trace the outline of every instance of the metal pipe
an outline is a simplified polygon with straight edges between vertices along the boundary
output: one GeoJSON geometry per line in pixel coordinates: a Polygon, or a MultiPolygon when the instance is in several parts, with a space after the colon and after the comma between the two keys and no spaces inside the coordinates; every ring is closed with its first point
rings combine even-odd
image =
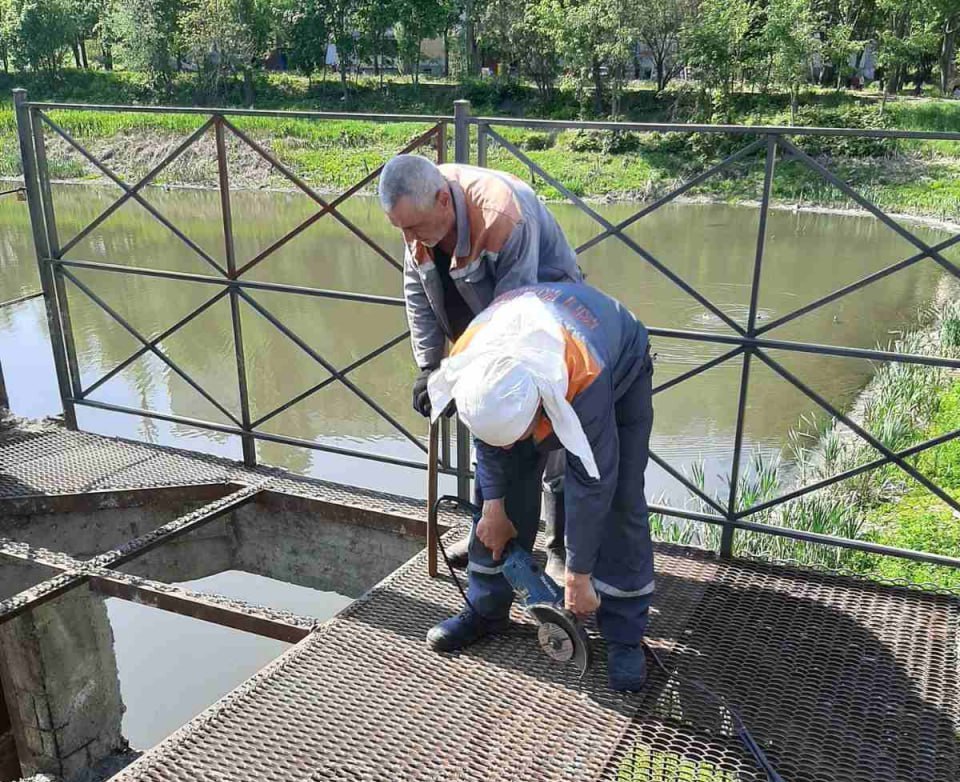
{"type": "Polygon", "coordinates": [[[210,265],[226,277],[226,271],[210,255],[168,220],[139,193],[132,192],[132,188],[127,184],[94,155],[87,150],[66,131],[44,114],[40,113],[37,116],[83,156],[126,193],[146,209],[149,213],[210,265]]]}
{"type": "Polygon", "coordinates": [[[859,358],[878,361],[887,361],[956,369],[960,369],[960,359],[925,356],[918,354],[912,354],[809,343],[788,341],[687,330],[655,327],[648,327],[648,331],[651,335],[693,341],[741,346],[747,348],[782,350],[840,357],[859,358]]]}
{"type": "Polygon", "coordinates": [[[459,164],[469,164],[470,160],[470,101],[461,99],[454,102],[454,140],[455,162],[459,164]]]}
{"type": "Polygon", "coordinates": [[[16,88],[13,92],[22,165],[30,219],[53,356],[57,377],[58,388],[66,426],[70,429],[77,429],[76,411],[72,402],[71,384],[57,304],[52,268],[46,261],[51,255],[44,221],[33,140],[32,119],[28,106],[26,90],[16,88]]]}
{"type": "Polygon", "coordinates": [[[9,300],[0,303],[0,309],[10,306],[12,306],[43,296],[43,291],[41,290],[9,300]]]}
{"type": "Polygon", "coordinates": [[[721,534],[720,551],[720,556],[724,558],[732,558],[733,548],[734,528],[731,523],[735,519],[738,489],[740,474],[740,464],[745,426],[746,403],[748,394],[751,351],[747,350],[743,354],[738,400],[733,456],[727,508],[725,512],[726,518],[721,534]]]}
{"type": "Polygon", "coordinates": [[[406,123],[415,124],[434,123],[451,120],[451,116],[441,115],[406,115],[339,112],[260,110],[223,107],[215,108],[192,107],[69,103],[30,102],[28,107],[44,110],[58,111],[65,110],[120,113],[210,115],[233,116],[259,118],[365,121],[372,121],[384,123],[406,123]]]}
{"type": "MultiPolygon", "coordinates": [[[[458,417],[456,428],[456,447],[457,461],[456,465],[457,483],[457,497],[464,501],[471,501],[470,458],[471,458],[470,433],[467,427],[458,417]]],[[[454,102],[454,138],[455,162],[459,164],[470,164],[470,102],[466,100],[459,100],[454,102]]]]}
{"type": "Polygon", "coordinates": [[[902,139],[960,141],[960,133],[935,131],[879,130],[848,128],[748,125],[716,125],[673,123],[653,123],[594,121],[572,121],[480,116],[475,116],[468,119],[471,124],[483,124],[504,127],[519,127],[535,130],[600,130],[675,133],[725,134],[734,136],[751,135],[764,136],[773,134],[781,136],[836,136],[883,139],[902,139]]]}
{"type": "Polygon", "coordinates": [[[340,371],[309,346],[306,342],[279,320],[266,308],[255,299],[241,289],[240,294],[249,305],[253,307],[256,311],[315,361],[335,377],[383,418],[390,423],[402,434],[423,452],[427,450],[423,443],[411,433],[381,406],[340,371]]]}
{"type": "Polygon", "coordinates": [[[477,126],[477,166],[483,168],[487,167],[488,141],[488,135],[486,125],[479,123],[477,126]]]}
{"type": "MultiPolygon", "coordinates": [[[[234,347],[242,427],[247,433],[241,437],[242,454],[245,466],[253,467],[257,465],[256,442],[249,433],[251,429],[251,416],[239,298],[239,291],[231,285],[229,292],[234,347]]],[[[217,117],[214,124],[217,155],[219,194],[220,196],[224,246],[228,276],[232,279],[237,278],[237,267],[234,241],[228,165],[227,160],[223,120],[217,117]]]]}
{"type": "Polygon", "coordinates": [[[516,158],[529,167],[549,184],[573,202],[576,206],[610,232],[685,292],[700,303],[737,333],[743,334],[744,330],[740,325],[679,276],[628,236],[616,231],[615,226],[588,205],[578,196],[549,174],[511,143],[491,129],[489,133],[496,141],[516,158]]]}
{"type": "MultiPolygon", "coordinates": [[[[419,462],[336,447],[308,440],[263,432],[254,432],[253,436],[259,440],[293,446],[392,465],[426,471],[427,464],[419,462]]],[[[181,424],[205,430],[215,431],[225,434],[240,436],[244,433],[242,428],[185,417],[87,399],[73,399],[76,405],[181,424]]],[[[456,475],[456,471],[441,469],[441,474],[456,475]]]]}
{"type": "Polygon", "coordinates": [[[427,566],[429,578],[435,578],[438,573],[437,541],[438,533],[438,527],[437,520],[438,510],[436,506],[439,492],[438,477],[439,423],[435,421],[430,424],[428,438],[427,485],[427,566]]]}
{"type": "Polygon", "coordinates": [[[239,427],[240,423],[234,415],[195,381],[171,359],[156,347],[151,345],[148,340],[100,297],[68,271],[63,270],[64,274],[85,294],[115,320],[132,336],[170,367],[179,376],[213,405],[226,417],[239,427]]]}
{"type": "MultiPolygon", "coordinates": [[[[43,211],[50,257],[60,257],[59,236],[56,224],[56,217],[50,182],[43,128],[33,111],[31,111],[31,123],[36,157],[37,173],[40,185],[41,206],[43,211]]],[[[71,388],[73,397],[81,393],[81,376],[68,299],[62,274],[58,268],[54,267],[53,272],[54,287],[60,319],[71,388]]]]}
{"type": "Polygon", "coordinates": [[[400,298],[313,288],[285,284],[256,281],[238,280],[180,272],[87,261],[59,259],[53,259],[52,263],[57,266],[107,272],[199,283],[253,290],[260,290],[340,300],[400,307],[404,307],[404,300],[400,298]]]}

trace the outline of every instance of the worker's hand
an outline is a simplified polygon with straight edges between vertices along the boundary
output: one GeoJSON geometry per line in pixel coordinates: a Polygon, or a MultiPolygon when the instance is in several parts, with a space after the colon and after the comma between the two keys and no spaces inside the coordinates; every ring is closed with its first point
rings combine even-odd
{"type": "Polygon", "coordinates": [[[600,598],[593,586],[590,574],[581,574],[573,572],[568,569],[565,578],[565,608],[573,613],[578,617],[582,619],[595,612],[600,607],[600,598]]]}
{"type": "Polygon", "coordinates": [[[503,499],[484,501],[481,518],[476,527],[476,534],[479,539],[492,553],[493,558],[496,562],[501,559],[504,549],[511,539],[517,536],[517,531],[506,513],[503,499]]]}
{"type": "Polygon", "coordinates": [[[413,409],[421,415],[425,417],[429,417],[431,413],[431,404],[428,392],[428,381],[430,376],[434,370],[430,367],[422,370],[416,379],[413,388],[413,409]]]}

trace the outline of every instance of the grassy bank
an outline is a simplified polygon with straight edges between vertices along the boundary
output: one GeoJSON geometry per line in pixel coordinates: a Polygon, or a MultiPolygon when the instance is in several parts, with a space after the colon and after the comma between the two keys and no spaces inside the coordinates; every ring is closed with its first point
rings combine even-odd
{"type": "MultiPolygon", "coordinates": [[[[960,556],[960,515],[897,467],[888,464],[750,517],[761,523],[951,556],[960,556]]],[[[960,428],[960,372],[893,362],[881,365],[849,415],[886,447],[895,452],[960,428]]],[[[787,464],[755,453],[746,466],[737,506],[742,510],[778,497],[794,486],[808,485],[875,460],[880,454],[840,423],[832,420],[819,429],[804,424],[792,435],[787,464]]],[[[739,532],[736,539],[738,554],[880,575],[885,578],[960,589],[960,570],[865,554],[765,535],[739,532]]],[[[917,329],[894,340],[889,349],[907,353],[960,357],[960,291],[955,283],[943,283],[936,303],[921,315],[917,329]]],[[[960,500],[960,440],[954,440],[909,458],[910,465],[953,497],[960,500]]],[[[719,528],[657,517],[652,520],[657,538],[715,549],[719,546],[719,528]]],[[[702,468],[695,468],[691,477],[702,488],[705,483],[702,468]]],[[[694,509],[707,513],[712,510],[699,500],[694,509]]]]}
{"type": "MultiPolygon", "coordinates": [[[[578,195],[595,198],[646,199],[664,192],[740,147],[744,141],[714,134],[604,133],[570,131],[545,133],[505,128],[501,134],[578,195]]],[[[560,89],[550,101],[542,101],[530,86],[489,82],[469,84],[424,83],[417,90],[407,83],[361,81],[343,101],[338,84],[276,74],[263,76],[257,86],[257,108],[451,114],[453,99],[471,99],[475,114],[575,119],[581,111],[574,92],[560,89]]],[[[799,146],[822,159],[884,209],[953,221],[960,211],[960,146],[951,142],[881,142],[863,139],[803,138],[799,146]]],[[[411,124],[382,125],[356,121],[317,122],[283,119],[249,119],[236,122],[318,190],[337,191],[363,177],[427,126],[411,124]]],[[[56,120],[127,178],[145,173],[203,120],[183,115],[57,112],[56,120]]],[[[877,96],[825,91],[807,93],[797,122],[804,125],[865,128],[894,127],[920,130],[960,130],[960,102],[908,98],[888,104],[882,114],[877,96]]],[[[788,125],[789,109],[786,96],[744,94],[718,112],[690,88],[657,95],[645,85],[634,85],[625,98],[623,119],[634,121],[719,122],[788,125]]],[[[156,99],[138,74],[69,73],[59,83],[25,80],[32,99],[113,103],[150,103],[156,99]]],[[[845,208],[851,205],[845,197],[794,161],[779,165],[774,196],[783,203],[845,208]]],[[[754,159],[708,181],[691,194],[720,200],[739,201],[758,198],[762,184],[762,159],[754,159]]],[[[17,176],[19,166],[9,89],[25,79],[0,76],[0,176],[17,176]]],[[[165,172],[159,183],[210,186],[217,182],[211,142],[165,172]]],[[[57,179],[98,179],[92,168],[57,139],[51,139],[50,172],[57,179]]],[[[288,185],[251,153],[238,148],[237,185],[256,188],[288,185]]],[[[488,164],[514,172],[529,181],[548,199],[560,195],[496,144],[490,148],[488,164]]],[[[195,98],[189,79],[182,79],[164,103],[192,106],[195,98]]],[[[240,96],[227,96],[226,102],[237,104],[240,96]]]]}

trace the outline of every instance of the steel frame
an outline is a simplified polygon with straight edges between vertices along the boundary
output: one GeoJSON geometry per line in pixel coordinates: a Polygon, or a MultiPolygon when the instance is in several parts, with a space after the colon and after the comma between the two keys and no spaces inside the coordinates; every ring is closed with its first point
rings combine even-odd
{"type": "MultiPolygon", "coordinates": [[[[960,359],[771,339],[770,331],[928,258],[957,278],[960,269],[942,254],[960,241],[960,234],[930,246],[792,143],[791,137],[823,136],[960,141],[960,133],[853,129],[549,121],[471,116],[468,101],[455,101],[453,117],[85,105],[28,102],[25,91],[14,91],[27,190],[60,391],[67,425],[76,427],[75,406],[80,405],[177,422],[240,436],[246,464],[255,464],[255,441],[265,440],[425,470],[425,463],[332,447],[307,440],[259,431],[263,424],[328,385],[339,381],[424,452],[427,448],[347,376],[352,372],[407,339],[402,333],[340,370],[329,363],[251,294],[261,290],[402,307],[401,299],[251,281],[243,276],[322,217],[331,215],[394,268],[401,265],[338,211],[339,206],[379,176],[379,168],[332,200],[324,199],[228,118],[240,116],[292,117],[320,121],[345,118],[384,122],[424,122],[433,126],[412,140],[401,152],[434,144],[439,162],[446,160],[446,123],[453,123],[455,161],[470,163],[471,131],[476,128],[476,163],[486,165],[490,143],[496,143],[598,223],[602,231],[576,249],[579,254],[613,237],[723,322],[733,333],[723,334],[650,326],[652,336],[725,345],[728,351],[655,387],[658,394],[733,360],[740,360],[740,377],[729,495],[723,503],[708,495],[655,453],[650,458],[714,512],[704,513],[682,507],[654,506],[663,514],[722,525],[721,554],[730,557],[737,529],[958,566],[960,560],[755,523],[748,517],[872,469],[893,464],[960,513],[960,503],[916,470],[906,459],[960,436],[960,429],[897,452],[889,450],[772,357],[772,350],[960,369],[960,359]],[[759,289],[765,252],[766,230],[778,158],[794,160],[826,181],[916,248],[918,252],[760,326],[757,322],[759,289]],[[497,131],[498,126],[552,130],[572,129],[719,134],[746,138],[743,147],[614,225],[497,131]],[[710,178],[754,157],[764,151],[764,176],[747,322],[743,326],[625,232],[629,227],[710,178]],[[879,459],[749,508],[740,507],[744,430],[751,368],[756,359],[877,450],[879,459]],[[202,125],[136,184],[127,185],[46,114],[57,109],[193,114],[206,117],[202,125]],[[239,264],[234,250],[225,142],[228,133],[259,154],[320,207],[316,212],[249,261],[239,264]],[[158,174],[213,127],[216,140],[226,267],[219,264],[145,201],[141,192],[158,174]],[[217,272],[203,275],[130,267],[66,258],[66,253],[129,199],[138,202],[217,272]],[[328,378],[254,421],[250,416],[239,308],[242,300],[330,373],[328,378]],[[227,296],[231,303],[241,408],[237,416],[192,381],[159,349],[162,341],[227,296]],[[78,271],[143,275],[210,285],[220,289],[199,307],[151,340],[139,333],[77,276],[78,271]],[[63,246],[58,241],[44,147],[43,126],[56,133],[124,191],[120,199],[63,246]],[[227,425],[100,402],[89,395],[146,352],[156,354],[226,416],[227,425]],[[96,303],[142,344],[137,352],[86,388],[81,389],[65,291],[68,282],[96,303]]],[[[459,496],[470,496],[469,435],[458,422],[456,467],[453,463],[449,424],[444,420],[437,452],[440,472],[457,476],[459,496]]]]}
{"type": "Polygon", "coordinates": [[[722,526],[720,554],[725,557],[733,554],[734,534],[738,529],[960,568],[960,559],[746,521],[751,516],[846,479],[892,463],[960,514],[960,503],[912,466],[906,459],[960,436],[959,429],[895,453],[842,413],[769,354],[773,350],[906,363],[955,369],[960,368],[958,359],[764,338],[763,334],[928,258],[959,279],[960,269],[941,254],[960,241],[960,234],[931,246],[896,221],[791,142],[789,136],[847,136],[889,139],[932,139],[960,141],[960,133],[940,133],[811,128],[534,121],[484,117],[471,120],[478,126],[480,156],[486,162],[491,139],[600,225],[601,232],[577,248],[578,255],[613,236],[722,321],[734,333],[729,335],[651,326],[648,331],[654,336],[732,346],[731,350],[657,386],[653,393],[661,393],[718,366],[739,358],[741,362],[730,486],[725,508],[654,452],[650,459],[716,513],[710,514],[668,505],[652,505],[651,510],[665,515],[722,526]],[[778,154],[798,162],[841,191],[863,209],[918,249],[917,253],[821,297],[762,326],[757,325],[759,291],[765,248],[766,230],[778,154]],[[495,130],[493,126],[535,128],[543,130],[576,129],[721,134],[758,137],[734,153],[649,204],[615,226],[495,130]],[[746,329],[737,323],[623,231],[630,226],[710,178],[756,153],[764,148],[764,175],[746,329]],[[881,458],[748,508],[739,507],[738,494],[743,478],[741,465],[751,364],[755,357],[877,451],[881,458]]]}
{"type": "MultiPolygon", "coordinates": [[[[239,436],[246,466],[256,466],[256,440],[267,441],[425,470],[428,465],[411,459],[393,458],[262,431],[262,425],[335,382],[344,385],[424,454],[427,446],[353,381],[348,375],[407,339],[406,330],[342,368],[335,367],[250,293],[264,291],[390,306],[403,306],[403,299],[256,281],[244,276],[326,215],[338,222],[393,268],[400,271],[403,265],[340,212],[339,206],[378,178],[380,166],[332,200],[328,201],[228,118],[240,116],[292,117],[322,121],[356,117],[337,113],[172,110],[176,113],[205,114],[204,121],[134,185],[128,184],[63,128],[46,112],[69,107],[65,104],[30,104],[24,91],[15,91],[21,151],[25,166],[32,223],[55,353],[54,357],[67,425],[76,428],[76,406],[84,406],[169,421],[239,436]],[[228,135],[255,151],[320,208],[249,261],[236,258],[227,154],[228,135]],[[225,266],[216,260],[145,199],[142,192],[172,163],[213,130],[216,148],[225,266]],[[86,261],[66,256],[129,200],[136,202],[206,263],[214,273],[205,275],[86,261]],[[252,420],[240,310],[243,302],[327,371],[327,379],[252,420]],[[224,298],[230,302],[240,410],[230,410],[163,351],[162,343],[224,298]],[[89,276],[81,279],[79,275],[93,272],[135,275],[215,286],[212,296],[157,335],[148,338],[97,294],[89,276]],[[45,153],[44,128],[56,134],[124,192],[65,244],[58,240],[45,153]],[[107,403],[91,397],[99,388],[147,353],[156,356],[218,411],[225,421],[206,421],[107,403]],[[139,349],[83,389],[69,318],[68,283],[100,308],[141,344],[139,349]]],[[[377,121],[430,123],[432,127],[414,137],[399,153],[432,146],[442,162],[446,149],[446,116],[376,116],[377,121]]],[[[452,465],[448,430],[440,470],[456,477],[461,487],[469,486],[469,456],[452,465]]],[[[115,110],[109,107],[83,106],[90,111],[115,110]]]]}

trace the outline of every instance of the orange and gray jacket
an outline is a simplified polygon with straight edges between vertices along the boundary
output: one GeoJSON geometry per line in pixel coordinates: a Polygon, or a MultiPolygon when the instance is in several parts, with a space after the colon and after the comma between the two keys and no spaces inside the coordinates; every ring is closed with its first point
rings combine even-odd
{"type": "MultiPolygon", "coordinates": [[[[514,289],[539,282],[578,282],[582,280],[575,254],[553,216],[530,187],[519,179],[507,173],[458,164],[448,164],[438,167],[449,183],[456,220],[457,240],[450,266],[450,276],[470,310],[476,315],[487,307],[495,297],[514,289]]],[[[446,341],[458,337],[452,331],[443,300],[443,284],[434,262],[433,250],[416,241],[407,245],[404,264],[404,294],[414,356],[419,368],[437,367],[444,356],[446,341]]]]}

